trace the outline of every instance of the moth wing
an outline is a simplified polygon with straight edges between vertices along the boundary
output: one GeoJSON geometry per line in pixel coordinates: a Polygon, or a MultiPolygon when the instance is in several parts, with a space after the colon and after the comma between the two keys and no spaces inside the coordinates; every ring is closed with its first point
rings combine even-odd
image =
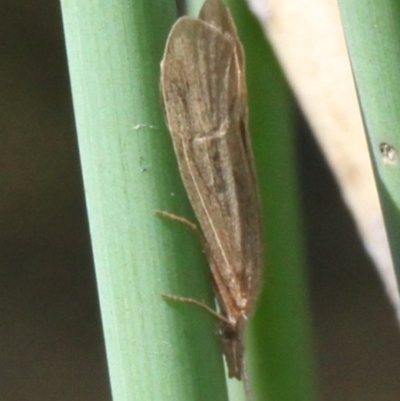
{"type": "MultiPolygon", "coordinates": [[[[166,116],[177,155],[181,174],[194,210],[202,228],[208,247],[207,252],[213,274],[224,308],[232,315],[235,310],[249,310],[256,291],[261,263],[261,235],[259,201],[252,155],[247,130],[247,105],[242,48],[237,39],[231,35],[227,35],[210,23],[184,16],[174,25],[168,40],[162,64],[161,80],[166,116]]],[[[206,4],[215,4],[210,0],[206,4]]]]}
{"type": "Polygon", "coordinates": [[[161,88],[167,121],[174,140],[178,137],[192,138],[198,136],[204,136],[204,132],[210,132],[218,128],[229,112],[229,100],[232,96],[226,92],[227,70],[227,64],[233,62],[233,51],[232,42],[221,35],[220,31],[200,20],[189,17],[182,17],[174,25],[169,36],[161,66],[161,88]]]}
{"type": "Polygon", "coordinates": [[[225,4],[220,0],[207,0],[204,4],[199,14],[199,18],[205,22],[213,26],[221,32],[221,33],[229,35],[233,38],[237,38],[238,37],[236,28],[233,19],[229,10],[225,4]]]}

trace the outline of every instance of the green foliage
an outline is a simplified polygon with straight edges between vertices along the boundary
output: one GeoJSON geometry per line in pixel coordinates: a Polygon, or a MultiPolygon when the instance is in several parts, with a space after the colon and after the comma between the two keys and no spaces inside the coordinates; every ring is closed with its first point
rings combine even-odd
{"type": "Polygon", "coordinates": [[[398,248],[400,243],[400,166],[398,158],[398,153],[400,149],[400,115],[399,111],[400,99],[400,43],[398,39],[400,30],[400,3],[395,0],[386,1],[360,0],[341,0],[339,3],[344,30],[365,127],[374,168],[376,181],[397,276],[400,277],[400,252],[398,248]]]}
{"type": "Polygon", "coordinates": [[[160,294],[168,293],[192,297],[212,303],[209,272],[197,238],[183,226],[156,216],[153,210],[160,209],[193,218],[178,172],[170,137],[164,123],[158,90],[159,66],[168,32],[176,16],[173,2],[123,0],[100,3],[93,1],[61,1],[75,113],[84,182],[111,384],[114,401],[149,400],[181,401],[210,399],[223,401],[227,399],[222,360],[213,318],[199,308],[163,300],[160,294]]]}

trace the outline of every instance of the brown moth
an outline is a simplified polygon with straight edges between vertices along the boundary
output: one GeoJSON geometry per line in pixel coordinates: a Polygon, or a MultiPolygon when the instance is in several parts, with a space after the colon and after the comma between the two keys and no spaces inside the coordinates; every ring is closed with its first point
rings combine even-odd
{"type": "MultiPolygon", "coordinates": [[[[244,59],[244,53],[230,12],[221,0],[206,0],[198,19],[183,16],[176,22],[170,32],[161,66],[161,89],[167,122],[172,138],[182,178],[191,203],[201,227],[204,249],[213,275],[213,286],[220,311],[218,315],[223,346],[230,376],[241,380],[243,376],[243,332],[248,316],[252,313],[259,289],[262,264],[262,241],[260,204],[254,164],[247,124],[248,117],[244,59]]],[[[200,304],[192,299],[175,298],[200,304]]]]}

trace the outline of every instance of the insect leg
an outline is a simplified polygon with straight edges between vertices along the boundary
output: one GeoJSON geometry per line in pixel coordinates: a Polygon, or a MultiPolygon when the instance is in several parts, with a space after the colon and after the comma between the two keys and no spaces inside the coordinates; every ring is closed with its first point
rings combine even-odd
{"type": "Polygon", "coordinates": [[[204,248],[205,240],[202,234],[198,228],[196,224],[193,223],[187,219],[181,216],[176,215],[174,214],[159,210],[155,210],[156,214],[162,217],[168,218],[172,220],[177,221],[187,226],[194,231],[199,238],[204,248]]]}
{"type": "Polygon", "coordinates": [[[205,303],[192,298],[190,298],[178,296],[167,294],[162,294],[161,296],[165,299],[181,302],[194,304],[204,309],[221,321],[229,325],[233,324],[224,316],[217,312],[205,303]]]}

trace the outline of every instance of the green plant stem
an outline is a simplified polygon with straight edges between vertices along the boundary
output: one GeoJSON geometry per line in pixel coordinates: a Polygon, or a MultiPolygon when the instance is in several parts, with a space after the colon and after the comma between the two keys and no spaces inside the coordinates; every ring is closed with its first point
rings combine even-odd
{"type": "Polygon", "coordinates": [[[186,227],[154,215],[154,210],[159,209],[193,218],[179,175],[170,137],[164,124],[158,91],[159,65],[168,32],[176,16],[174,1],[141,0],[95,1],[61,0],[74,107],[92,242],[112,392],[114,401],[150,400],[177,401],[210,400],[223,401],[227,399],[221,354],[213,317],[193,306],[162,300],[161,293],[167,293],[191,297],[211,303],[213,298],[210,283],[210,274],[198,240],[186,227]]]}
{"type": "Polygon", "coordinates": [[[399,111],[400,99],[400,44],[399,40],[400,24],[400,3],[395,0],[378,1],[374,0],[340,0],[339,3],[344,30],[364,121],[370,152],[372,158],[377,186],[379,194],[398,282],[400,283],[400,166],[399,160],[400,142],[400,115],[399,111]]]}
{"type": "Polygon", "coordinates": [[[261,29],[257,21],[247,8],[243,0],[229,0],[228,3],[235,18],[241,39],[245,48],[249,99],[250,127],[253,143],[263,206],[265,239],[266,263],[264,277],[264,286],[249,336],[249,347],[253,386],[258,400],[301,401],[316,400],[316,388],[313,368],[308,291],[304,270],[305,262],[301,215],[299,200],[296,160],[294,148],[293,127],[293,101],[284,78],[261,29]]]}

